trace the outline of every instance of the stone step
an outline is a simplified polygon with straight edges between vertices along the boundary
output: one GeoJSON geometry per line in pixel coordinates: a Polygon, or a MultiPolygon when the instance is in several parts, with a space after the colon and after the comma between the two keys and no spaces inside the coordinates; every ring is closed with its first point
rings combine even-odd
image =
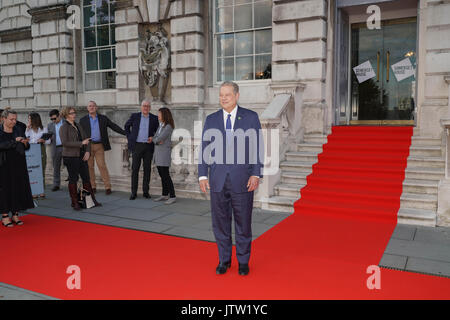
{"type": "Polygon", "coordinates": [[[265,209],[283,212],[293,213],[294,209],[293,205],[295,201],[296,201],[300,198],[300,194],[298,197],[292,197],[274,196],[269,198],[267,202],[262,204],[262,208],[265,209]]]}
{"type": "Polygon", "coordinates": [[[317,155],[319,154],[316,152],[287,152],[286,155],[286,160],[288,161],[292,161],[311,162],[317,162],[318,158],[317,155]]]}
{"type": "Polygon", "coordinates": [[[327,143],[327,136],[322,134],[307,134],[305,135],[304,136],[304,142],[307,143],[320,143],[322,144],[327,143]]]}
{"type": "Polygon", "coordinates": [[[400,206],[403,208],[421,209],[428,210],[437,211],[437,202],[438,198],[437,195],[431,194],[424,194],[406,193],[402,193],[400,200],[400,206]]]}
{"type": "Polygon", "coordinates": [[[437,195],[438,191],[438,181],[432,180],[421,180],[409,179],[405,179],[403,183],[403,193],[429,194],[433,194],[437,195]]]}
{"type": "Polygon", "coordinates": [[[432,157],[416,156],[410,155],[407,160],[408,162],[408,167],[426,167],[441,168],[445,168],[445,162],[443,158],[441,157],[432,157]]]}
{"type": "Polygon", "coordinates": [[[407,167],[405,170],[405,178],[407,179],[424,180],[441,180],[445,175],[445,169],[443,168],[421,167],[407,167]]]}
{"type": "Polygon", "coordinates": [[[322,146],[324,145],[321,143],[299,143],[301,144],[297,144],[297,151],[302,152],[310,152],[321,153],[323,150],[322,146]]]}
{"type": "Polygon", "coordinates": [[[306,185],[307,182],[306,177],[312,172],[312,168],[309,172],[304,172],[284,171],[284,169],[281,173],[281,182],[291,184],[306,185]]]}
{"type": "Polygon", "coordinates": [[[398,212],[398,215],[397,219],[398,223],[403,224],[418,225],[429,226],[436,227],[436,212],[431,210],[404,208],[401,207],[398,212]]]}
{"type": "Polygon", "coordinates": [[[440,146],[411,146],[410,149],[410,155],[412,156],[416,156],[435,157],[441,157],[442,155],[442,150],[440,146]]]}
{"type": "Polygon", "coordinates": [[[280,163],[280,169],[283,171],[287,171],[304,172],[310,174],[312,171],[312,166],[317,162],[311,161],[284,161],[280,163]]]}
{"type": "Polygon", "coordinates": [[[440,146],[441,144],[441,139],[432,138],[432,137],[421,136],[417,136],[413,135],[411,139],[411,142],[412,146],[440,146]]]}
{"type": "Polygon", "coordinates": [[[286,197],[293,198],[298,197],[296,198],[300,198],[300,189],[301,189],[307,184],[296,184],[282,183],[275,186],[274,190],[276,195],[286,197]]]}

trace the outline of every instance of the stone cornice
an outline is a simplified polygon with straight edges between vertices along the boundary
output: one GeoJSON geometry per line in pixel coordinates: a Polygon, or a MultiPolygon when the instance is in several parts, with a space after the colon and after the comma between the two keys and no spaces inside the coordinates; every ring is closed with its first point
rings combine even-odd
{"type": "Polygon", "coordinates": [[[28,12],[32,17],[32,23],[39,23],[54,20],[66,19],[70,16],[67,12],[68,4],[59,4],[51,6],[39,7],[28,10],[28,12]]]}
{"type": "Polygon", "coordinates": [[[132,0],[117,0],[116,3],[116,10],[126,9],[129,8],[134,7],[134,1],[132,0]]]}
{"type": "Polygon", "coordinates": [[[32,38],[31,29],[31,27],[24,27],[22,28],[12,29],[1,31],[0,30],[0,34],[1,42],[3,43],[7,42],[23,40],[32,38]]]}

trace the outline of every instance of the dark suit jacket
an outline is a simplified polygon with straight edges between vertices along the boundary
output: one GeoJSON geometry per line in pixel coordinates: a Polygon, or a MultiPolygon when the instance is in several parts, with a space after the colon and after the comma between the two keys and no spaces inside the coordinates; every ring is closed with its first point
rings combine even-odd
{"type": "MultiPolygon", "coordinates": [[[[133,113],[130,118],[125,125],[125,129],[128,141],[128,149],[132,151],[134,150],[139,131],[141,118],[141,112],[137,113],[133,113]]],[[[149,137],[153,137],[158,129],[159,125],[158,117],[150,112],[149,117],[150,117],[149,122],[149,137]]],[[[152,141],[151,146],[151,152],[155,151],[154,150],[154,144],[152,141]]]]}
{"type": "MultiPolygon", "coordinates": [[[[101,141],[103,145],[105,151],[111,150],[110,142],[109,137],[107,130],[108,127],[119,134],[126,135],[126,132],[119,126],[111,121],[107,116],[103,115],[97,113],[99,124],[100,133],[101,141]]],[[[80,119],[80,124],[89,139],[91,136],[91,128],[89,114],[80,119]]]]}
{"type": "Polygon", "coordinates": [[[234,157],[231,164],[227,162],[226,156],[232,154],[226,148],[226,134],[224,124],[223,111],[222,109],[208,116],[205,121],[202,137],[202,141],[200,150],[198,170],[198,176],[209,176],[209,183],[212,192],[220,192],[224,186],[227,172],[230,172],[232,187],[233,192],[239,193],[248,192],[247,184],[250,176],[255,176],[262,177],[263,159],[262,160],[263,150],[260,121],[256,112],[238,106],[234,128],[234,137],[235,141],[234,150],[234,157]],[[239,134],[245,143],[244,147],[238,149],[239,134]],[[205,136],[205,131],[212,129],[210,137],[205,136]],[[219,133],[222,137],[215,137],[219,133]],[[220,157],[219,151],[222,152],[222,157],[220,157]]]}

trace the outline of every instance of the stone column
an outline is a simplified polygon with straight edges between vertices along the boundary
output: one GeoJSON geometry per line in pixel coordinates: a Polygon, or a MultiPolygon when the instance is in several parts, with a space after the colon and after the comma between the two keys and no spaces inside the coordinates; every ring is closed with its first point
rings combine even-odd
{"type": "Polygon", "coordinates": [[[139,24],[142,20],[139,10],[133,4],[133,0],[125,0],[117,2],[115,15],[116,27],[115,31],[116,43],[116,89],[117,87],[116,99],[118,107],[130,107],[138,109],[139,104],[144,97],[140,94],[140,90],[139,71],[139,62],[138,58],[139,52],[139,24]]]}
{"type": "Polygon", "coordinates": [[[303,97],[302,125],[306,133],[323,133],[326,125],[325,121],[326,111],[325,101],[326,97],[325,83],[326,75],[326,44],[327,30],[326,26],[327,12],[327,2],[322,0],[316,0],[288,2],[280,0],[273,0],[273,56],[272,81],[300,81],[306,85],[303,97]]]}
{"type": "Polygon", "coordinates": [[[171,83],[172,105],[202,105],[204,100],[204,44],[205,40],[204,31],[203,6],[203,1],[199,0],[178,0],[172,3],[171,33],[172,67],[171,83]]]}
{"type": "Polygon", "coordinates": [[[438,189],[438,198],[437,225],[442,226],[450,226],[450,76],[445,76],[444,79],[448,87],[448,100],[447,115],[445,119],[441,119],[441,124],[444,129],[445,142],[445,149],[444,153],[445,159],[445,178],[440,181],[438,189]]]}
{"type": "Polygon", "coordinates": [[[68,106],[73,106],[75,102],[74,83],[74,60],[72,34],[67,25],[67,20],[68,16],[66,12],[67,8],[67,4],[55,4],[57,5],[38,7],[32,8],[29,12],[32,16],[32,27],[33,73],[34,95],[34,106],[38,108],[47,109],[58,108],[68,106]]]}

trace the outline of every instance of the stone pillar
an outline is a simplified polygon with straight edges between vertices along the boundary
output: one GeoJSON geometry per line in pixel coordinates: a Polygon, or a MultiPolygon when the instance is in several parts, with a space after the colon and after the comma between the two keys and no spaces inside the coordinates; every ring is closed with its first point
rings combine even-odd
{"type": "Polygon", "coordinates": [[[139,52],[139,23],[143,21],[137,7],[134,7],[132,0],[126,0],[117,2],[115,16],[116,26],[115,30],[116,44],[116,85],[117,91],[116,96],[117,106],[122,107],[132,107],[138,109],[139,104],[144,97],[140,90],[139,71],[139,62],[138,58],[139,52]]]}
{"type": "MultiPolygon", "coordinates": [[[[32,51],[31,39],[30,16],[27,11],[29,8],[26,0],[18,0],[16,1],[2,1],[0,5],[0,36],[1,40],[0,49],[0,60],[2,81],[1,82],[1,107],[10,106],[19,111],[33,108],[32,51]]],[[[27,118],[20,116],[20,120],[24,121],[27,118]]]]}
{"type": "Polygon", "coordinates": [[[35,107],[43,109],[50,109],[68,106],[73,106],[75,102],[74,81],[74,60],[72,34],[71,30],[67,27],[67,20],[68,16],[66,12],[67,8],[67,4],[59,4],[51,6],[39,7],[32,8],[29,12],[32,16],[32,33],[33,67],[34,101],[35,107]]]}
{"type": "Polygon", "coordinates": [[[272,81],[300,81],[306,85],[303,97],[303,123],[305,133],[324,132],[326,124],[324,120],[326,115],[325,101],[326,97],[325,83],[326,75],[326,42],[327,30],[326,26],[327,12],[327,2],[322,0],[315,0],[288,2],[280,0],[273,0],[273,54],[272,81]]]}
{"type": "Polygon", "coordinates": [[[204,31],[203,6],[203,1],[199,0],[178,0],[172,3],[171,33],[172,67],[171,83],[172,105],[202,105],[204,100],[204,44],[205,40],[204,31]]]}

